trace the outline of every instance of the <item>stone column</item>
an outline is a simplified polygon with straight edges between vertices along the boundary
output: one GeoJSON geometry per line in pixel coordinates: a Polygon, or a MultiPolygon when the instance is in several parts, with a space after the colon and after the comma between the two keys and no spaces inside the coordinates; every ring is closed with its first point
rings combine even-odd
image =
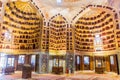
{"type": "Polygon", "coordinates": [[[75,57],[74,53],[69,54],[71,53],[67,53],[66,56],[66,72],[70,73],[74,73],[75,69],[75,57]]]}
{"type": "Polygon", "coordinates": [[[105,67],[106,65],[106,71],[109,72],[110,72],[110,61],[109,56],[104,57],[106,58],[106,62],[105,67]]]}
{"type": "Polygon", "coordinates": [[[119,76],[120,74],[120,52],[118,52],[117,55],[117,59],[118,71],[119,76]]]}
{"type": "Polygon", "coordinates": [[[41,53],[37,55],[36,58],[36,67],[35,72],[40,73],[48,73],[48,67],[49,69],[48,63],[49,59],[49,55],[45,53],[43,53],[45,54],[41,53]]]}
{"type": "Polygon", "coordinates": [[[90,70],[94,70],[94,56],[90,56],[90,70]]]}
{"type": "Polygon", "coordinates": [[[15,65],[15,70],[17,70],[18,61],[18,57],[20,56],[16,55],[15,56],[15,62],[14,67],[15,65]]]}
{"type": "Polygon", "coordinates": [[[35,66],[35,72],[38,73],[41,71],[39,70],[40,64],[40,54],[38,54],[36,55],[35,66]]]}
{"type": "Polygon", "coordinates": [[[82,54],[81,59],[81,70],[84,70],[84,56],[82,54]]]}

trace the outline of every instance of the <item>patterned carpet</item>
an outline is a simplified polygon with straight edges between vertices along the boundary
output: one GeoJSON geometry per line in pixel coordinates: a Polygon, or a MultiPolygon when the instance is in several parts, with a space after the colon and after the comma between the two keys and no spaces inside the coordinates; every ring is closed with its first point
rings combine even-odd
{"type": "Polygon", "coordinates": [[[22,73],[20,72],[15,72],[15,73],[7,75],[0,74],[0,80],[120,80],[120,75],[108,74],[102,74],[88,73],[82,73],[68,74],[61,75],[49,74],[40,74],[32,73],[32,78],[30,79],[22,79],[22,73]]]}

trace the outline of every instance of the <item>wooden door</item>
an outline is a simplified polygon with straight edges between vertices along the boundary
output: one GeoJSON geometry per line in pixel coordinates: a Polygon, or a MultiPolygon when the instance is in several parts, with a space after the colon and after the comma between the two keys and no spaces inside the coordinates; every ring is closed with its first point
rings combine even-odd
{"type": "Polygon", "coordinates": [[[110,57],[110,71],[112,72],[116,72],[117,73],[118,68],[117,67],[118,63],[117,65],[117,55],[110,55],[109,59],[110,57]]]}
{"type": "Polygon", "coordinates": [[[105,66],[106,68],[105,61],[105,57],[103,56],[95,56],[95,71],[96,73],[103,74],[105,71],[105,66]]]}

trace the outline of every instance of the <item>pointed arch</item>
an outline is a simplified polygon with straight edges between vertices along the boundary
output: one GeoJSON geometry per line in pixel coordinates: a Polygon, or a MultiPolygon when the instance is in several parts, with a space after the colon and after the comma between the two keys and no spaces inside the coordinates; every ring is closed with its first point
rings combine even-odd
{"type": "Polygon", "coordinates": [[[30,0],[30,1],[33,5],[38,11],[42,17],[43,20],[43,24],[46,25],[45,22],[46,21],[45,16],[41,10],[35,3],[35,2],[32,1],[34,0],[30,0]]]}
{"type": "Polygon", "coordinates": [[[67,28],[68,24],[65,17],[64,17],[60,14],[58,14],[54,16],[49,20],[49,26],[48,24],[49,28],[49,51],[53,53],[54,54],[62,54],[60,52],[63,51],[64,51],[65,54],[66,50],[67,46],[66,47],[67,39],[67,28]],[[56,53],[57,52],[53,52],[57,50],[58,52],[56,53]]]}
{"type": "Polygon", "coordinates": [[[54,16],[52,17],[51,18],[49,21],[50,22],[55,18],[58,16],[59,16],[64,20],[67,25],[68,23],[68,22],[66,18],[62,15],[59,13],[54,16]]]}
{"type": "Polygon", "coordinates": [[[118,20],[118,16],[116,12],[113,8],[107,6],[97,5],[89,5],[87,6],[76,15],[72,20],[73,21],[71,21],[74,27],[75,31],[75,51],[79,53],[83,51],[84,52],[94,52],[98,50],[99,51],[106,51],[115,50],[117,49],[116,40],[115,34],[116,34],[114,30],[116,29],[116,23],[117,25],[116,21],[118,20]],[[98,46],[94,45],[94,40],[96,35],[99,35],[101,38],[102,42],[103,43],[98,46]]]}
{"type": "MultiPolygon", "coordinates": [[[[39,42],[41,38],[41,34],[43,25],[43,20],[42,16],[38,13],[38,11],[31,2],[27,1],[29,2],[17,1],[10,1],[12,2],[7,2],[5,6],[5,13],[3,21],[3,25],[1,26],[5,27],[1,29],[5,30],[7,33],[7,31],[11,32],[11,35],[7,35],[11,38],[8,44],[10,44],[10,47],[14,46],[16,48],[12,50],[10,48],[9,50],[13,52],[9,52],[7,53],[11,53],[15,54],[13,53],[20,51],[21,53],[19,54],[23,54],[24,52],[28,52],[29,49],[32,52],[36,51],[34,52],[40,51],[40,44],[38,48],[37,46],[36,48],[36,46],[41,43],[39,42]],[[36,44],[35,48],[30,48],[32,49],[27,48],[31,45],[32,42],[29,41],[33,41],[31,40],[36,39],[38,40],[32,44],[36,44]],[[37,34],[39,34],[39,36],[37,37],[34,36],[37,34]],[[22,46],[23,43],[24,45],[24,49],[20,46],[22,46]],[[32,34],[33,36],[34,37],[30,38],[27,37],[31,37],[32,34]],[[22,38],[17,38],[16,36],[20,37],[22,38]],[[23,40],[22,42],[18,42],[22,40],[23,40]],[[16,47],[20,47],[19,49],[16,47]]],[[[6,44],[6,40],[1,41],[6,44]]],[[[1,34],[3,34],[6,32],[1,32],[1,34]]],[[[4,37],[6,36],[2,35],[3,39],[4,39],[4,37]]],[[[2,48],[0,49],[4,51],[4,48],[2,48]]]]}

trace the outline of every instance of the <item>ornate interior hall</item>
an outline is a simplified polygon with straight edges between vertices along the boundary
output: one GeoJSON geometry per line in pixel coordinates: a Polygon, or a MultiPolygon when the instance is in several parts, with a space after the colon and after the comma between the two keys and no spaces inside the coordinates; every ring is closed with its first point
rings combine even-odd
{"type": "Polygon", "coordinates": [[[27,80],[120,80],[120,0],[0,0],[0,80],[22,80],[26,79],[27,80]]]}

